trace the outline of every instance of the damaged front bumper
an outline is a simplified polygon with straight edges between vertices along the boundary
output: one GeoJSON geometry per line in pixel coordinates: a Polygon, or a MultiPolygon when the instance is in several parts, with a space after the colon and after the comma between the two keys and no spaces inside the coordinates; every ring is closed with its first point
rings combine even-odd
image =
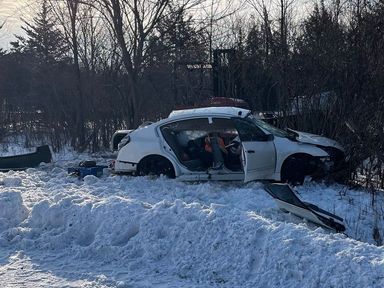
{"type": "Polygon", "coordinates": [[[319,159],[318,166],[315,173],[314,172],[313,178],[318,179],[326,178],[330,179],[334,179],[336,181],[340,180],[345,177],[345,171],[347,170],[348,164],[345,154],[342,150],[332,147],[326,147],[318,146],[330,155],[326,157],[317,158],[319,159]]]}

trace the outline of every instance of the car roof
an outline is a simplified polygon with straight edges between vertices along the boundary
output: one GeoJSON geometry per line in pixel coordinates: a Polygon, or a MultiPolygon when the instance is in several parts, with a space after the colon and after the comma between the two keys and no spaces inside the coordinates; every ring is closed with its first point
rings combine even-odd
{"type": "Polygon", "coordinates": [[[179,110],[175,110],[170,113],[168,118],[181,118],[191,116],[216,116],[218,115],[223,116],[240,117],[244,118],[245,117],[251,112],[250,110],[236,107],[206,107],[204,108],[198,108],[179,110]]]}

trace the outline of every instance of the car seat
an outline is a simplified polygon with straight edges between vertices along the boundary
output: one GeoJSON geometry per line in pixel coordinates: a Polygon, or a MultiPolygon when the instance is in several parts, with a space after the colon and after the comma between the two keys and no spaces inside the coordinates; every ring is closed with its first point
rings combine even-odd
{"type": "Polygon", "coordinates": [[[183,153],[185,153],[180,145],[177,140],[177,137],[174,131],[172,131],[169,127],[165,127],[161,130],[164,138],[173,151],[180,162],[190,170],[195,171],[203,170],[203,164],[201,160],[199,159],[195,159],[183,160],[182,157],[183,153]]]}

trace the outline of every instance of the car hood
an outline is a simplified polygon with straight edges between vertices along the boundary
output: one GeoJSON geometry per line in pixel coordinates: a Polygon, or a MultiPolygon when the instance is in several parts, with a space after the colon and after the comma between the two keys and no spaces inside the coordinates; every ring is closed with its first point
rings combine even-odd
{"type": "Polygon", "coordinates": [[[296,134],[296,140],[299,142],[310,144],[336,148],[340,150],[344,151],[344,148],[336,141],[326,137],[318,135],[305,132],[298,131],[291,129],[288,130],[296,134]]]}

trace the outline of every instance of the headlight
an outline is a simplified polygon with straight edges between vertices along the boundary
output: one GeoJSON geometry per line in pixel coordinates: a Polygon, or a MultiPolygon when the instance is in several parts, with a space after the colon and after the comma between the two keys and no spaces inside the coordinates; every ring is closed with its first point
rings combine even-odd
{"type": "Polygon", "coordinates": [[[330,162],[331,161],[331,157],[330,156],[327,156],[323,157],[318,158],[323,162],[330,162]]]}

